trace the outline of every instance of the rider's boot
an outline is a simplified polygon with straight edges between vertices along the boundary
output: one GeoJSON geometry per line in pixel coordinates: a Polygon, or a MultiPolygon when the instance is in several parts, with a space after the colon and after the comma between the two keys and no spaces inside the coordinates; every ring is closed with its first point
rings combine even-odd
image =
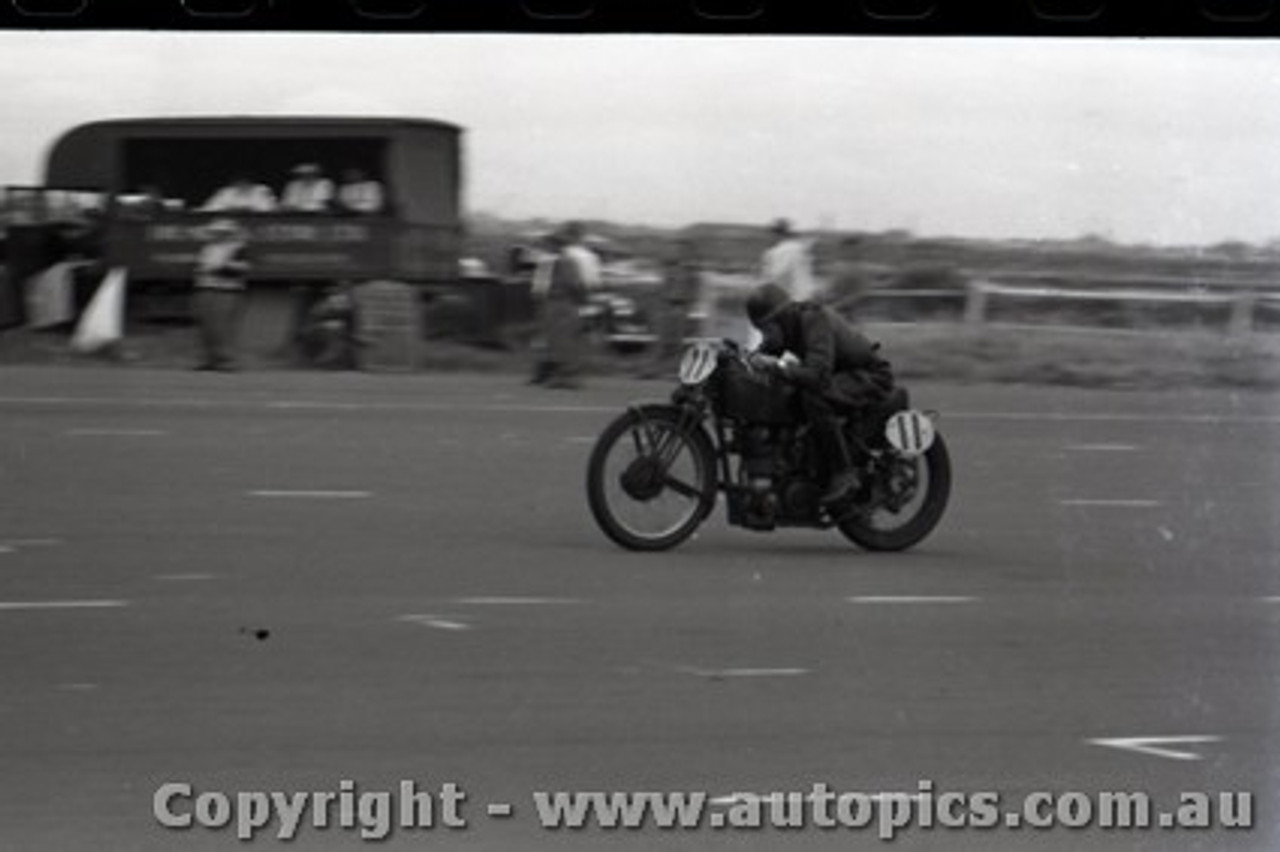
{"type": "Polygon", "coordinates": [[[817,425],[817,431],[830,471],[829,484],[821,499],[822,503],[828,505],[839,501],[857,490],[861,484],[861,478],[853,463],[846,439],[837,420],[831,421],[817,425]]]}

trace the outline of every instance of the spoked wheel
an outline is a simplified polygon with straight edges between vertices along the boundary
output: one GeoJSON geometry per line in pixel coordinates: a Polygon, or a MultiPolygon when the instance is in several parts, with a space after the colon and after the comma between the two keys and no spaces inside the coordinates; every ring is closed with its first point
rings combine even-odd
{"type": "Polygon", "coordinates": [[[951,485],[951,466],[945,442],[939,433],[926,454],[912,458],[890,455],[881,460],[887,464],[872,487],[871,507],[867,511],[855,512],[838,523],[838,527],[845,536],[863,548],[874,551],[900,551],[911,547],[923,540],[940,521],[948,502],[951,485]]]}
{"type": "Polygon", "coordinates": [[[626,412],[608,426],[597,441],[589,461],[587,486],[590,509],[603,532],[619,545],[632,550],[665,550],[680,544],[693,533],[713,508],[716,490],[715,455],[708,439],[700,427],[682,428],[678,408],[652,407],[626,412]]]}

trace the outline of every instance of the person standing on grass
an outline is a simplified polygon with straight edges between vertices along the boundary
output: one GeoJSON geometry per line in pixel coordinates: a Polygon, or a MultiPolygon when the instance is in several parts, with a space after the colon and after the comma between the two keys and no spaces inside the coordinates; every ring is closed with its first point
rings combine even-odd
{"type": "Polygon", "coordinates": [[[251,268],[248,252],[248,237],[244,228],[233,219],[217,219],[206,228],[207,240],[198,255],[194,284],[193,307],[198,325],[203,358],[195,369],[229,372],[236,369],[233,350],[247,290],[247,281],[251,268]]]}

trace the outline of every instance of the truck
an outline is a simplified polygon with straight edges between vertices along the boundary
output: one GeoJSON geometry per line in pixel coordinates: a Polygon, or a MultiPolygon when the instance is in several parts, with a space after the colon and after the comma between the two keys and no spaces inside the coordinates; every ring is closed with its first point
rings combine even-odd
{"type": "Polygon", "coordinates": [[[447,122],[412,118],[362,118],[299,116],[142,117],[90,122],[69,129],[51,144],[41,186],[5,188],[11,247],[22,242],[20,232],[68,220],[64,199],[77,199],[81,250],[106,268],[123,268],[128,276],[130,321],[165,320],[188,315],[193,270],[205,227],[215,218],[231,215],[249,232],[255,262],[244,325],[246,349],[287,351],[308,305],[333,283],[395,282],[411,289],[417,304],[459,287],[463,235],[463,128],[447,122]],[[281,209],[232,213],[208,208],[209,199],[236,177],[267,186],[279,196],[292,173],[302,163],[316,165],[334,182],[346,170],[356,170],[382,186],[386,201],[379,210],[357,214],[337,209],[306,213],[281,209]]]}

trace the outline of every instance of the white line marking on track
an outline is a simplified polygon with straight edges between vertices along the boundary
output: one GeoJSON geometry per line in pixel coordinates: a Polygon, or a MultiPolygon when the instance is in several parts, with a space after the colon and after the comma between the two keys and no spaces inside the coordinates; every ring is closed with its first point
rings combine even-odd
{"type": "Polygon", "coordinates": [[[94,609],[119,608],[128,606],[130,602],[121,600],[72,600],[70,601],[34,601],[0,602],[0,611],[47,610],[72,609],[94,609]]]}
{"type": "Polygon", "coordinates": [[[74,428],[66,430],[64,434],[69,437],[160,437],[169,435],[168,431],[153,429],[118,429],[96,428],[74,428]]]}
{"type": "Polygon", "coordinates": [[[253,490],[246,493],[250,496],[259,498],[276,499],[365,499],[372,496],[372,492],[366,491],[344,490],[253,490]]]}
{"type": "Polygon", "coordinates": [[[1205,424],[1280,424],[1280,416],[1268,415],[1173,414],[1166,415],[1133,413],[1063,413],[1040,412],[945,412],[943,419],[1047,422],[1098,422],[1153,423],[1198,425],[1205,424]]]}
{"type": "Polygon", "coordinates": [[[452,603],[460,605],[481,606],[510,606],[569,605],[575,605],[583,603],[581,599],[545,597],[486,596],[488,597],[465,597],[452,599],[452,603]]]}
{"type": "Polygon", "coordinates": [[[1072,444],[1065,447],[1066,451],[1079,452],[1090,452],[1111,453],[1132,452],[1139,449],[1139,445],[1125,444],[1110,444],[1101,443],[1097,444],[1072,444]]]}
{"type": "Polygon", "coordinates": [[[19,539],[7,540],[2,543],[6,546],[17,548],[40,547],[47,547],[56,546],[63,543],[60,539],[19,539]]]}
{"type": "Polygon", "coordinates": [[[206,581],[214,579],[216,575],[210,574],[188,573],[190,574],[172,574],[156,575],[153,579],[157,581],[166,582],[195,582],[206,581]]]}
{"type": "MultiPolygon", "coordinates": [[[[332,400],[265,401],[250,398],[224,399],[171,397],[148,399],[88,396],[45,397],[33,396],[2,396],[0,405],[42,405],[49,406],[90,405],[131,408],[216,408],[303,409],[346,411],[470,411],[500,413],[602,414],[617,413],[620,405],[484,404],[412,402],[343,402],[332,400]]],[[[984,421],[996,420],[1058,422],[1110,422],[1208,425],[1229,424],[1280,425],[1280,415],[1165,414],[1120,413],[1018,412],[990,412],[957,411],[945,413],[945,419],[984,421]]]]}
{"type": "Polygon", "coordinates": [[[404,615],[396,620],[436,629],[454,631],[463,631],[471,629],[471,625],[449,618],[433,615],[404,615]]]}
{"type": "Polygon", "coordinates": [[[1087,740],[1090,744],[1135,752],[1168,759],[1186,761],[1202,760],[1202,755],[1185,749],[1175,749],[1168,746],[1181,746],[1196,745],[1220,742],[1224,738],[1214,735],[1186,735],[1180,736],[1109,738],[1097,738],[1087,740]]]}
{"type": "Polygon", "coordinates": [[[1261,598],[1261,602],[1271,604],[1280,604],[1280,596],[1270,596],[1261,598]]]}
{"type": "Polygon", "coordinates": [[[900,604],[904,605],[921,604],[967,604],[980,602],[981,598],[970,596],[857,596],[847,598],[848,602],[856,604],[900,604]]]}
{"type": "Polygon", "coordinates": [[[1160,501],[1139,499],[1094,499],[1079,498],[1058,500],[1059,505],[1066,507],[1090,507],[1113,508],[1156,508],[1163,505],[1160,501]]]}
{"type": "Polygon", "coordinates": [[[681,667],[680,671],[693,675],[710,678],[755,678],[794,677],[809,674],[810,670],[802,668],[740,668],[708,669],[693,667],[681,667]]]}
{"type": "Polygon", "coordinates": [[[574,444],[594,444],[597,440],[597,436],[575,436],[564,439],[569,443],[574,444]]]}
{"type": "Polygon", "coordinates": [[[83,692],[94,691],[99,688],[97,684],[87,683],[68,683],[57,686],[59,690],[71,692],[83,692]]]}
{"type": "Polygon", "coordinates": [[[16,548],[4,545],[0,545],[0,555],[5,554],[10,554],[16,552],[16,548]]]}

